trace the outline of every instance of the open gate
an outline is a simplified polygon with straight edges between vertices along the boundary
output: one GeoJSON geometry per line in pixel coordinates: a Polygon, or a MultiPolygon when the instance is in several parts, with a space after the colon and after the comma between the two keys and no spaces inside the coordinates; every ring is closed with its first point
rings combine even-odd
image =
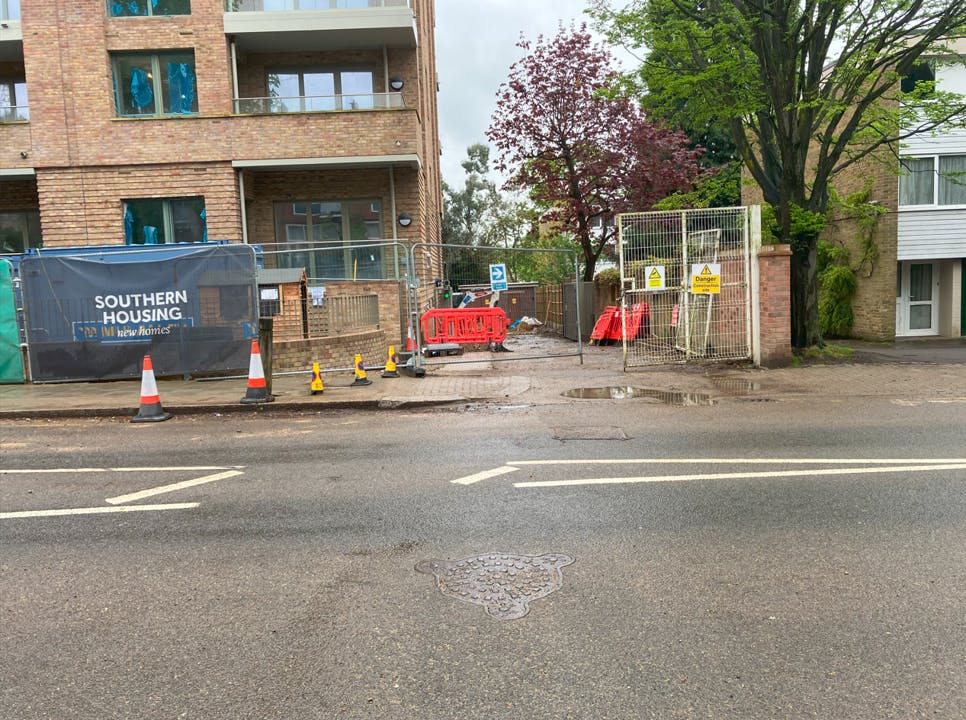
{"type": "Polygon", "coordinates": [[[621,214],[617,217],[622,290],[621,303],[624,368],[694,361],[744,360],[752,357],[752,311],[749,208],[738,207],[621,214]]]}

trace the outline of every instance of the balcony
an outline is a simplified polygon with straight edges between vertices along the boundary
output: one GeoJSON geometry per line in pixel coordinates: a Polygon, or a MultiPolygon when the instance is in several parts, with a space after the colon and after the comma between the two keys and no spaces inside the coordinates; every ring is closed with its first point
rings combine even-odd
{"type": "Polygon", "coordinates": [[[415,16],[409,0],[227,0],[224,15],[224,32],[233,37],[237,47],[246,53],[294,52],[378,48],[384,47],[415,48],[417,44],[415,16]]]}
{"type": "Polygon", "coordinates": [[[17,106],[0,105],[0,124],[10,123],[25,122],[29,122],[29,109],[27,105],[17,106]]]}
{"type": "Polygon", "coordinates": [[[23,61],[23,41],[19,0],[0,0],[0,62],[23,61]]]}
{"type": "Polygon", "coordinates": [[[401,93],[376,93],[372,94],[337,95],[325,96],[271,97],[239,98],[234,99],[234,112],[241,115],[252,114],[270,114],[326,112],[391,109],[404,107],[401,93]]]}

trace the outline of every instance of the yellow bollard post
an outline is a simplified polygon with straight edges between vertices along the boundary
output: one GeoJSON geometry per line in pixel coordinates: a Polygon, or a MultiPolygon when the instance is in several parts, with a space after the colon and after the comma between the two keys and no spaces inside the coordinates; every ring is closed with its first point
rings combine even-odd
{"type": "Polygon", "coordinates": [[[398,378],[399,376],[397,369],[397,358],[395,350],[395,346],[389,346],[388,351],[388,358],[384,370],[380,376],[384,378],[398,378]]]}
{"type": "Polygon", "coordinates": [[[351,386],[364,386],[371,385],[372,381],[367,379],[366,373],[361,354],[355,354],[355,379],[351,386]]]}
{"type": "Polygon", "coordinates": [[[312,378],[310,387],[311,395],[322,394],[324,393],[324,385],[321,377],[319,363],[313,363],[312,368],[312,378]]]}

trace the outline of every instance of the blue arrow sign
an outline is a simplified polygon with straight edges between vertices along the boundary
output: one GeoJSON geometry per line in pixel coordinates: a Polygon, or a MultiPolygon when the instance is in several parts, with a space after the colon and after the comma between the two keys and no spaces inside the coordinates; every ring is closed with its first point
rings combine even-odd
{"type": "Polygon", "coordinates": [[[505,264],[489,264],[491,289],[494,291],[506,291],[508,287],[506,268],[505,264]]]}

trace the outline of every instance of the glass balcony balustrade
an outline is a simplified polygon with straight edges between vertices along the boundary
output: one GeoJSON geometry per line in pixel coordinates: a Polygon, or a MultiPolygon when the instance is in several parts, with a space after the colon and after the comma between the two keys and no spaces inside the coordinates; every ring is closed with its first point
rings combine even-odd
{"type": "Polygon", "coordinates": [[[29,109],[27,105],[17,106],[8,106],[0,104],[0,123],[26,122],[29,121],[29,109]]]}
{"type": "Polygon", "coordinates": [[[270,114],[326,112],[385,109],[404,107],[401,93],[376,93],[366,94],[314,96],[236,98],[234,102],[236,114],[270,114]]]}
{"type": "Polygon", "coordinates": [[[256,12],[279,11],[360,9],[375,8],[404,7],[412,7],[412,0],[226,0],[225,5],[226,12],[256,12]]]}

